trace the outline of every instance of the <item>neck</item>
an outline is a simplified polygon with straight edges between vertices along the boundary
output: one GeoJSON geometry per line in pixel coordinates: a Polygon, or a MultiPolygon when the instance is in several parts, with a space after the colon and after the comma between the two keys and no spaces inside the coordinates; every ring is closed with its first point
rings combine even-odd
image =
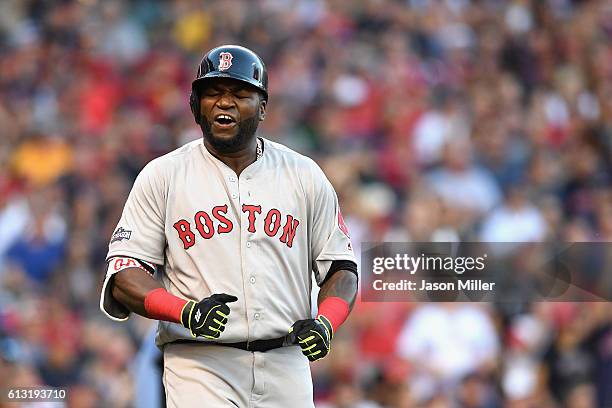
{"type": "Polygon", "coordinates": [[[255,161],[257,157],[256,153],[257,147],[257,139],[255,136],[247,145],[234,152],[219,152],[204,138],[204,145],[211,154],[229,167],[239,176],[243,170],[255,161]]]}

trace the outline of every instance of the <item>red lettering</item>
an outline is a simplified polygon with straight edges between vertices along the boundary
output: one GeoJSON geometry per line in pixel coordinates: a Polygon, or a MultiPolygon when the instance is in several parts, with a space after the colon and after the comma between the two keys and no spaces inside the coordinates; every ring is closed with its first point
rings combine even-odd
{"type": "Polygon", "coordinates": [[[196,227],[202,237],[206,239],[210,239],[214,234],[214,228],[212,220],[208,214],[204,211],[198,211],[195,215],[194,219],[196,224],[196,227]],[[205,219],[203,224],[202,219],[205,219]]]}
{"type": "Polygon", "coordinates": [[[290,215],[288,213],[286,223],[283,229],[283,233],[280,238],[280,241],[287,244],[288,247],[292,247],[293,240],[295,236],[297,228],[299,224],[299,220],[295,219],[290,215]]]}
{"type": "Polygon", "coordinates": [[[124,269],[128,267],[139,267],[139,266],[134,259],[128,258],[116,258],[114,264],[114,270],[117,271],[124,269]]]}
{"type": "Polygon", "coordinates": [[[191,231],[189,222],[181,219],[182,220],[177,221],[173,226],[177,231],[181,240],[184,245],[184,249],[187,250],[195,244],[195,234],[191,231]]]}
{"type": "Polygon", "coordinates": [[[255,227],[255,221],[256,217],[255,213],[261,214],[262,210],[260,205],[249,205],[243,204],[242,206],[242,210],[243,214],[248,212],[248,216],[249,226],[247,230],[252,233],[256,232],[255,227]]]}
{"type": "Polygon", "coordinates": [[[214,218],[218,220],[222,225],[218,225],[217,231],[219,234],[224,233],[229,233],[233,228],[233,223],[227,218],[223,215],[227,214],[228,208],[227,204],[222,206],[217,206],[212,209],[212,213],[214,218]]]}
{"type": "Polygon", "coordinates": [[[279,210],[275,209],[271,209],[268,213],[265,219],[264,226],[264,230],[267,235],[271,237],[275,236],[278,231],[280,227],[280,223],[281,215],[279,210]],[[274,219],[272,222],[272,217],[274,219]]]}
{"type": "MultiPolygon", "coordinates": [[[[233,222],[227,217],[228,213],[228,204],[213,207],[211,212],[203,211],[199,211],[194,215],[195,227],[202,238],[209,239],[213,237],[215,233],[221,234],[231,232],[234,228],[233,222]],[[219,223],[215,227],[215,222],[219,223]]],[[[282,226],[282,221],[283,215],[280,210],[272,207],[267,213],[263,222],[263,226],[265,234],[270,237],[276,236],[282,228],[282,233],[279,240],[291,248],[299,225],[300,221],[288,214],[284,226],[282,226]]],[[[179,238],[183,243],[184,249],[186,250],[195,245],[196,237],[191,225],[188,221],[181,219],[172,225],[178,233],[179,238]]],[[[262,205],[242,204],[242,212],[247,215],[248,223],[247,231],[250,233],[256,233],[256,222],[258,214],[262,214],[262,205]]],[[[125,266],[131,266],[132,261],[124,260],[126,261],[115,261],[115,268],[125,268],[125,266]]],[[[339,219],[340,228],[344,227],[343,222],[339,219]]],[[[135,262],[134,266],[138,266],[135,262]]]]}

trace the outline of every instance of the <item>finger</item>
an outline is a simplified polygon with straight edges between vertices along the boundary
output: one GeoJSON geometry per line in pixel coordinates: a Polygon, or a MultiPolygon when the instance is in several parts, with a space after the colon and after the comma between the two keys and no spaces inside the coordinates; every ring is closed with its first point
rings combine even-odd
{"type": "Polygon", "coordinates": [[[302,352],[306,354],[311,352],[311,350],[316,349],[317,345],[316,343],[310,346],[306,347],[307,346],[302,346],[302,352]]]}
{"type": "Polygon", "coordinates": [[[312,336],[304,337],[298,336],[299,344],[303,347],[309,346],[311,344],[315,344],[317,343],[312,341],[316,339],[316,337],[311,335],[312,336]]]}
{"type": "Polygon", "coordinates": [[[302,320],[295,322],[293,326],[292,325],[293,332],[297,335],[304,333],[308,330],[308,326],[309,320],[302,320]]]}
{"type": "Polygon", "coordinates": [[[228,319],[228,317],[230,313],[230,308],[225,305],[220,305],[216,308],[215,313],[215,315],[223,319],[228,319]]]}
{"type": "Polygon", "coordinates": [[[318,332],[319,331],[311,330],[313,340],[314,339],[316,339],[316,342],[325,345],[328,343],[328,340],[325,340],[327,339],[322,336],[324,335],[318,332]]]}
{"type": "Polygon", "coordinates": [[[214,321],[219,321],[221,325],[222,324],[226,324],[228,322],[228,318],[221,313],[217,313],[213,318],[214,321]]]}
{"type": "Polygon", "coordinates": [[[299,336],[301,332],[301,322],[297,322],[290,328],[288,336],[289,344],[299,344],[299,336]]]}
{"type": "Polygon", "coordinates": [[[220,294],[214,294],[209,298],[212,300],[223,303],[231,303],[236,301],[239,299],[235,296],[223,293],[220,294]]]}
{"type": "Polygon", "coordinates": [[[310,354],[307,356],[309,360],[309,361],[313,362],[325,356],[320,355],[320,353],[322,352],[318,351],[316,353],[310,354]]]}
{"type": "Polygon", "coordinates": [[[306,327],[309,321],[310,320],[299,320],[294,323],[289,330],[286,340],[290,345],[298,344],[298,336],[299,336],[307,332],[306,327]]]}
{"type": "Polygon", "coordinates": [[[215,338],[219,337],[222,331],[220,328],[217,328],[212,326],[208,326],[208,330],[209,334],[215,337],[215,338]]]}
{"type": "Polygon", "coordinates": [[[224,331],[226,326],[222,325],[219,325],[215,323],[213,323],[213,325],[208,326],[207,330],[208,334],[220,335],[220,333],[224,331]]]}

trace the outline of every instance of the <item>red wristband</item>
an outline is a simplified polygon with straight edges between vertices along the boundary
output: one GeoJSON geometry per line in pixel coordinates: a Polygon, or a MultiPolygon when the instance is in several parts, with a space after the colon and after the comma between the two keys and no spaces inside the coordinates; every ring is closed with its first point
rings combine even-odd
{"type": "Polygon", "coordinates": [[[181,316],[183,308],[187,301],[171,294],[165,288],[159,288],[151,290],[145,297],[144,307],[148,317],[153,319],[179,323],[181,322],[181,316]]]}
{"type": "Polygon", "coordinates": [[[317,317],[323,315],[329,320],[332,325],[334,333],[335,333],[338,327],[345,321],[348,316],[349,312],[349,304],[344,299],[337,297],[328,297],[319,305],[317,317]]]}

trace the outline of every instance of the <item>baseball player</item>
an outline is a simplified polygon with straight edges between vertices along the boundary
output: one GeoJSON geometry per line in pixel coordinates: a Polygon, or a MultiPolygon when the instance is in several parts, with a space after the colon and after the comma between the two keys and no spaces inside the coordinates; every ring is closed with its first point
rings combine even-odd
{"type": "Polygon", "coordinates": [[[164,355],[164,382],[168,407],[313,407],[313,396],[309,363],[328,355],[333,337],[350,312],[357,292],[357,271],[353,252],[334,189],[314,161],[281,145],[256,136],[257,125],[264,120],[268,100],[266,67],[258,55],[241,46],[228,45],[215,48],[204,56],[192,85],[190,106],[204,137],[148,163],[135,181],[110,242],[100,307],[112,320],[126,320],[131,312],[159,321],[156,340],[164,355]],[[320,288],[317,317],[312,318],[310,299],[313,275],[320,288]]]}

